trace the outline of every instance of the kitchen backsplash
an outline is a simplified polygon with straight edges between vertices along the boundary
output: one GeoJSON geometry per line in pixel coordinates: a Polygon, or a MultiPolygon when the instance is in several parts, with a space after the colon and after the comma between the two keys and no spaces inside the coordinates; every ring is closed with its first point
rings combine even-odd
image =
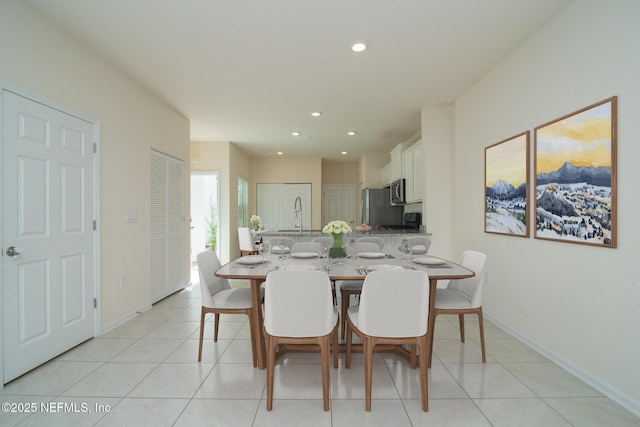
{"type": "Polygon", "coordinates": [[[413,213],[415,212],[422,213],[422,202],[417,202],[419,203],[413,203],[405,204],[404,207],[404,213],[413,213]]]}

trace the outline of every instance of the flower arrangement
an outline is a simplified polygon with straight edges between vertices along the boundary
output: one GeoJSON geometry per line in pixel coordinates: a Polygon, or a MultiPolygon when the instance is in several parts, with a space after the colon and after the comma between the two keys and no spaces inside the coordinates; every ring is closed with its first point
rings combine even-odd
{"type": "Polygon", "coordinates": [[[331,234],[334,240],[333,245],[329,250],[329,258],[345,258],[346,254],[342,246],[342,238],[343,234],[349,233],[353,232],[351,228],[345,221],[336,220],[330,222],[323,228],[322,232],[324,233],[331,234]]]}
{"type": "Polygon", "coordinates": [[[250,219],[250,221],[253,227],[254,231],[258,231],[261,223],[261,219],[259,216],[255,215],[253,215],[250,219]]]}

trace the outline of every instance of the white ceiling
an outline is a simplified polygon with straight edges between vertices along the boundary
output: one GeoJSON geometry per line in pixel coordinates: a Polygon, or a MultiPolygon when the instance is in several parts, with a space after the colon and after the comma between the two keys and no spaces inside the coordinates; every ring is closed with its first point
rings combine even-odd
{"type": "Polygon", "coordinates": [[[253,156],[275,157],[278,150],[288,157],[314,156],[339,161],[356,161],[365,152],[384,152],[420,132],[420,110],[423,105],[450,103],[547,22],[571,0],[140,0],[25,0],[31,5],[189,119],[192,141],[234,141],[253,156]],[[349,49],[354,40],[367,40],[370,49],[357,55],[349,49]],[[311,118],[310,111],[322,111],[321,118],[311,118]],[[304,137],[292,137],[291,131],[301,131],[304,137]],[[357,130],[357,136],[346,136],[348,130],[357,130]]]}

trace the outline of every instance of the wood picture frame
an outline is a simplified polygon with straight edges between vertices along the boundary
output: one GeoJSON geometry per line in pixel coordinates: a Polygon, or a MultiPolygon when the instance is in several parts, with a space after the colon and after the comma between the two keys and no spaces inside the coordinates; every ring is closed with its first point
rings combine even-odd
{"type": "Polygon", "coordinates": [[[529,202],[530,196],[529,192],[530,132],[526,131],[485,148],[485,232],[521,237],[529,237],[529,202]]]}
{"type": "Polygon", "coordinates": [[[617,97],[613,96],[535,128],[535,155],[534,166],[536,201],[536,218],[534,238],[612,248],[617,246],[616,200],[617,114],[617,97]]]}

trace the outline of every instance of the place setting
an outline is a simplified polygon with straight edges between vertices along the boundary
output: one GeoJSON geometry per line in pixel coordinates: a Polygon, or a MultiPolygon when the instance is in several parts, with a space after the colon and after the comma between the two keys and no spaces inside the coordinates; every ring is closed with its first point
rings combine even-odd
{"type": "Polygon", "coordinates": [[[256,255],[245,255],[235,261],[242,267],[249,268],[254,268],[257,266],[264,266],[271,263],[267,258],[266,260],[265,254],[269,252],[269,247],[268,243],[259,243],[259,250],[260,254],[256,255]]]}
{"type": "Polygon", "coordinates": [[[418,264],[425,266],[429,268],[452,268],[451,266],[447,265],[447,261],[443,259],[431,256],[425,256],[423,257],[418,257],[411,259],[412,262],[418,264]]]}
{"type": "Polygon", "coordinates": [[[405,268],[404,267],[400,265],[388,264],[374,264],[367,267],[366,266],[366,270],[371,271],[387,271],[402,270],[405,268]]]}
{"type": "Polygon", "coordinates": [[[290,258],[307,259],[315,258],[319,256],[319,254],[315,252],[297,252],[290,254],[290,258]]]}
{"type": "Polygon", "coordinates": [[[372,259],[386,258],[387,257],[384,253],[376,252],[361,252],[356,255],[356,256],[361,258],[372,259]]]}
{"type": "Polygon", "coordinates": [[[235,267],[253,268],[266,265],[270,263],[269,259],[265,259],[263,255],[246,255],[236,260],[237,265],[235,267]]]}

